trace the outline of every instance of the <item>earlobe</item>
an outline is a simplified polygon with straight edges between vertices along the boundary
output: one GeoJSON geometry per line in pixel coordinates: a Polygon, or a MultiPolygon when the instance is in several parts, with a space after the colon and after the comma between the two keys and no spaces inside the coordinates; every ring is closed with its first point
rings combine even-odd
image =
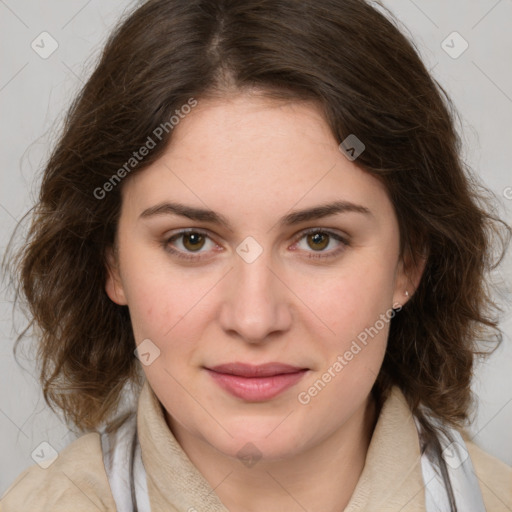
{"type": "Polygon", "coordinates": [[[107,275],[105,285],[105,290],[110,299],[115,303],[119,305],[127,305],[127,303],[119,272],[118,265],[111,246],[105,251],[105,260],[107,275]]]}
{"type": "Polygon", "coordinates": [[[413,264],[412,258],[407,258],[407,261],[401,260],[397,270],[397,275],[393,300],[394,305],[398,304],[402,306],[410,300],[418,287],[424,272],[428,258],[426,255],[420,255],[413,264]]]}

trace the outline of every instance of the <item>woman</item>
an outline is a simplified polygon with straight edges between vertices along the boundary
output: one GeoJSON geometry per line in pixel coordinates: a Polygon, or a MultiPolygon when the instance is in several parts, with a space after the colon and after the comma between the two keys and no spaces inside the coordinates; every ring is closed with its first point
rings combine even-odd
{"type": "Polygon", "coordinates": [[[470,383],[478,339],[500,339],[494,304],[485,285],[486,271],[494,265],[491,240],[501,234],[504,250],[511,229],[492,214],[480,195],[478,182],[463,165],[448,98],[426,70],[413,46],[383,14],[362,0],[291,1],[149,0],[124,21],[108,41],[100,62],[70,110],[64,132],[47,165],[28,242],[19,255],[20,284],[40,334],[41,379],[46,400],[84,433],[51,461],[26,469],[3,495],[1,512],[24,510],[282,511],[510,510],[512,469],[470,443],[463,429],[471,409],[470,383]],[[130,387],[140,392],[135,413],[119,414],[118,405],[130,387]]]}

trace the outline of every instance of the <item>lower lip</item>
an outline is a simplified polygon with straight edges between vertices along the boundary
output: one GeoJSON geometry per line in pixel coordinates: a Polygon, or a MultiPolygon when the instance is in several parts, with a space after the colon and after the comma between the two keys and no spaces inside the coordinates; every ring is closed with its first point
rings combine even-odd
{"type": "Polygon", "coordinates": [[[303,370],[293,373],[274,375],[275,376],[249,378],[235,375],[220,373],[207,369],[208,372],[219,386],[233,395],[244,400],[257,402],[268,400],[278,395],[297,383],[303,377],[307,370],[303,370]]]}

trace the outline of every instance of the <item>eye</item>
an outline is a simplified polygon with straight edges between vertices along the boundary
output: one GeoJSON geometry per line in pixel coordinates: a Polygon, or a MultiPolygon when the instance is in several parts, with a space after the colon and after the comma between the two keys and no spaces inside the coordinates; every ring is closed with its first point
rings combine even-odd
{"type": "MultiPolygon", "coordinates": [[[[301,233],[292,247],[293,251],[297,245],[301,251],[309,252],[306,258],[330,258],[335,257],[345,250],[345,248],[350,245],[346,238],[334,232],[317,228],[313,228],[301,233]],[[324,250],[333,244],[333,240],[337,244],[337,248],[329,251],[324,250]],[[306,241],[307,247],[300,247],[302,239],[306,241]],[[313,252],[308,251],[308,246],[313,252]]],[[[210,237],[207,232],[199,229],[182,230],[163,240],[162,244],[165,250],[178,257],[184,259],[197,261],[203,259],[202,254],[208,252],[218,246],[210,237]]]]}
{"type": "Polygon", "coordinates": [[[210,243],[210,249],[216,245],[211,239],[206,232],[196,229],[191,229],[187,230],[182,230],[162,242],[165,249],[178,257],[191,260],[197,260],[202,258],[201,254],[204,252],[208,252],[208,240],[210,243]],[[181,239],[181,241],[176,245],[181,245],[182,248],[174,249],[172,244],[181,239]],[[207,251],[201,251],[205,246],[207,247],[207,251]],[[195,252],[198,255],[194,255],[195,252]]]}
{"type": "Polygon", "coordinates": [[[329,258],[334,257],[341,253],[349,244],[347,239],[337,233],[317,228],[313,228],[303,232],[302,232],[299,238],[299,245],[302,240],[305,240],[306,248],[303,246],[299,248],[308,252],[308,247],[314,251],[306,256],[308,258],[329,258]],[[325,251],[326,248],[330,246],[332,241],[335,241],[338,248],[330,251],[325,251]]]}

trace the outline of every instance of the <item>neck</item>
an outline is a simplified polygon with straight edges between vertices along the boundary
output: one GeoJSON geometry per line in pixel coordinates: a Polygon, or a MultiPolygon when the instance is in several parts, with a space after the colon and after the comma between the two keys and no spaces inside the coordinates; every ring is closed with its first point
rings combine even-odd
{"type": "Polygon", "coordinates": [[[268,460],[260,459],[254,466],[246,467],[237,459],[224,455],[207,443],[193,436],[166,413],[167,422],[173,433],[187,455],[209,483],[225,506],[232,512],[267,512],[276,510],[322,512],[337,512],[344,510],[352,495],[362,471],[378,414],[374,398],[370,393],[365,403],[351,416],[347,422],[318,444],[289,458],[268,460]]]}

